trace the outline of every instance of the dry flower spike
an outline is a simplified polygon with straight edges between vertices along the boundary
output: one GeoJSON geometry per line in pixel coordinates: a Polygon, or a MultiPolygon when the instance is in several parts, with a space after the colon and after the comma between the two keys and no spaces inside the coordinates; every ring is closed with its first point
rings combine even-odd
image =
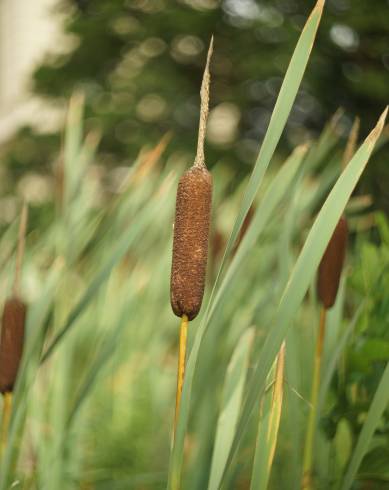
{"type": "Polygon", "coordinates": [[[171,305],[174,313],[181,318],[177,375],[176,403],[173,436],[174,437],[178,418],[184,379],[188,322],[197,316],[201,307],[204,292],[207,263],[212,199],[212,177],[205,165],[204,150],[204,143],[209,107],[209,93],[210,79],[209,66],[213,48],[213,37],[210,43],[200,94],[201,100],[198,141],[196,157],[193,165],[180,179],[177,190],[173,245],[170,293],[171,305]]]}

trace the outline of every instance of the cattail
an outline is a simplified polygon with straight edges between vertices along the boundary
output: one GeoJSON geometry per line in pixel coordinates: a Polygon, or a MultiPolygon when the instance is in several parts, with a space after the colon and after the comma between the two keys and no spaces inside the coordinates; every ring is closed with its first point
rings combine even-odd
{"type": "Polygon", "coordinates": [[[0,343],[0,393],[11,393],[13,390],[23,352],[26,311],[26,305],[19,297],[21,270],[25,244],[25,237],[27,222],[27,207],[25,203],[21,213],[16,260],[15,273],[12,296],[6,300],[4,307],[1,326],[0,343]]]}
{"type": "MultiPolygon", "coordinates": [[[[317,286],[317,295],[319,300],[325,309],[331,308],[335,303],[339,286],[340,278],[346,253],[348,234],[348,227],[346,218],[342,216],[339,221],[328,244],[318,269],[317,286]]],[[[358,117],[356,117],[349,135],[346,147],[343,155],[342,164],[342,168],[345,168],[355,152],[355,148],[358,137],[360,122],[358,117]]]]}
{"type": "Polygon", "coordinates": [[[178,359],[175,415],[173,433],[174,439],[177,424],[184,379],[185,369],[188,323],[197,316],[201,307],[204,291],[207,262],[212,198],[212,178],[205,165],[204,148],[204,143],[209,106],[209,90],[210,80],[209,65],[213,47],[213,37],[210,43],[200,92],[201,102],[197,151],[194,164],[180,179],[177,191],[173,246],[170,292],[171,305],[174,313],[181,318],[178,359]]]}
{"type": "Polygon", "coordinates": [[[329,242],[320,264],[318,273],[317,286],[317,291],[318,297],[323,306],[327,309],[331,308],[334,304],[336,299],[341,274],[346,253],[348,234],[348,228],[346,218],[342,216],[339,221],[329,242]]]}
{"type": "Polygon", "coordinates": [[[23,301],[16,297],[11,297],[5,302],[2,320],[0,344],[0,393],[12,392],[14,387],[23,351],[24,339],[24,332],[26,313],[26,306],[23,301]]]}
{"type": "Polygon", "coordinates": [[[194,319],[200,311],[204,290],[207,261],[212,197],[212,177],[206,168],[204,156],[204,142],[209,99],[209,63],[212,50],[212,42],[211,40],[201,91],[201,106],[198,145],[195,163],[180,179],[177,191],[173,246],[173,252],[171,276],[171,305],[174,313],[181,318],[184,314],[190,320],[194,319]]]}
{"type": "MultiPolygon", "coordinates": [[[[347,247],[348,233],[348,227],[346,218],[342,216],[339,221],[329,242],[318,269],[317,286],[317,295],[319,300],[325,309],[331,308],[335,303],[347,247]]],[[[354,154],[359,132],[360,120],[356,117],[350,132],[342,160],[342,167],[344,170],[354,154]]]]}
{"type": "Polygon", "coordinates": [[[302,489],[307,490],[312,488],[312,463],[313,445],[318,406],[318,401],[321,371],[322,358],[326,328],[326,323],[327,311],[334,305],[336,298],[347,247],[348,229],[346,218],[342,216],[339,221],[328,244],[318,269],[317,286],[317,296],[322,305],[320,313],[319,327],[315,352],[313,373],[312,377],[311,400],[311,408],[308,419],[303,462],[303,472],[302,489]]]}
{"type": "Polygon", "coordinates": [[[196,167],[194,166],[181,177],[177,190],[176,211],[174,230],[173,255],[171,281],[171,303],[174,313],[180,317],[185,314],[190,321],[197,316],[201,306],[204,290],[207,261],[212,195],[212,177],[206,168],[196,167]]]}
{"type": "MultiPolygon", "coordinates": [[[[312,470],[314,439],[318,413],[319,391],[320,384],[322,359],[325,337],[327,312],[335,303],[346,253],[348,234],[348,228],[346,219],[343,215],[337,224],[320,263],[318,271],[317,282],[317,296],[322,305],[320,313],[319,327],[317,336],[312,379],[311,396],[311,408],[309,413],[304,450],[302,489],[309,490],[313,488],[312,475],[312,470]]],[[[359,120],[356,119],[349,137],[342,163],[344,169],[354,154],[359,128],[359,120]]]]}

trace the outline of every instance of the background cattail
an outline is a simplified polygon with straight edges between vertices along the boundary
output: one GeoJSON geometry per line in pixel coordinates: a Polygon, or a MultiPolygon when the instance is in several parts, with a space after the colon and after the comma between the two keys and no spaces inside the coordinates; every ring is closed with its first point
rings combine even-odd
{"type": "Polygon", "coordinates": [[[0,343],[0,392],[5,393],[12,392],[16,379],[23,351],[26,310],[26,304],[19,298],[21,271],[25,245],[25,237],[27,224],[28,212],[26,203],[24,203],[21,213],[16,258],[15,273],[12,296],[6,300],[4,307],[1,326],[0,343]]]}
{"type": "Polygon", "coordinates": [[[346,219],[343,215],[339,221],[329,242],[320,264],[318,272],[317,287],[317,294],[320,301],[326,309],[330,308],[334,305],[336,298],[340,280],[341,273],[345,257],[348,237],[348,228],[346,219]]]}
{"type": "Polygon", "coordinates": [[[5,303],[3,312],[0,345],[0,393],[12,392],[14,387],[23,351],[25,322],[26,314],[26,304],[17,297],[11,297],[5,303]]]}
{"type": "Polygon", "coordinates": [[[174,313],[180,317],[185,314],[190,321],[197,316],[201,306],[204,290],[207,262],[212,196],[212,176],[205,167],[194,166],[181,177],[178,187],[177,193],[175,223],[174,228],[173,253],[171,280],[171,303],[174,313]]]}

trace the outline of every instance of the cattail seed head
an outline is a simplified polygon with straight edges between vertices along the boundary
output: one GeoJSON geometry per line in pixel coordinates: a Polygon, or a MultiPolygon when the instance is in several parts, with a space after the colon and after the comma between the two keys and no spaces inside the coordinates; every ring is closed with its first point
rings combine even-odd
{"type": "Polygon", "coordinates": [[[12,392],[14,387],[23,351],[26,311],[26,307],[25,303],[15,296],[10,298],[5,302],[2,320],[0,343],[0,393],[12,392]]]}
{"type": "Polygon", "coordinates": [[[171,278],[171,305],[175,314],[180,317],[185,314],[190,321],[197,316],[201,306],[204,291],[207,262],[212,196],[212,176],[204,166],[192,166],[181,178],[178,186],[176,204],[176,212],[174,228],[173,251],[171,278]]]}
{"type": "Polygon", "coordinates": [[[341,273],[345,257],[348,237],[348,229],[346,217],[341,217],[328,244],[319,266],[317,282],[317,292],[318,298],[322,304],[326,309],[330,308],[334,305],[336,298],[340,280],[341,273]]]}

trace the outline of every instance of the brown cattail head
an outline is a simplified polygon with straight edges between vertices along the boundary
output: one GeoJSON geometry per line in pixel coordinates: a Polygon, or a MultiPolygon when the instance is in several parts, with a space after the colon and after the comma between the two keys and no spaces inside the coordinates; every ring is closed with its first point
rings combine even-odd
{"type": "Polygon", "coordinates": [[[208,246],[212,197],[212,177],[206,168],[193,166],[181,178],[178,186],[176,204],[176,210],[173,245],[173,255],[171,277],[171,303],[174,313],[181,318],[185,313],[190,321],[197,316],[201,306],[204,290],[208,251],[208,246]]]}
{"type": "Polygon", "coordinates": [[[4,306],[1,329],[0,346],[0,393],[12,392],[16,379],[23,351],[26,311],[26,307],[25,303],[15,296],[8,299],[4,306]]]}
{"type": "Polygon", "coordinates": [[[330,308],[334,305],[336,298],[340,280],[341,273],[345,257],[347,244],[348,232],[347,219],[342,216],[339,221],[329,242],[320,264],[319,266],[317,282],[317,294],[320,301],[326,309],[330,308]]]}
{"type": "Polygon", "coordinates": [[[186,315],[190,321],[197,316],[201,306],[204,291],[207,260],[212,198],[212,177],[205,166],[204,143],[209,107],[209,98],[210,76],[209,68],[213,47],[213,36],[209,48],[200,93],[201,105],[197,151],[194,164],[180,179],[177,191],[173,246],[173,252],[170,295],[173,312],[180,317],[186,315]]]}

